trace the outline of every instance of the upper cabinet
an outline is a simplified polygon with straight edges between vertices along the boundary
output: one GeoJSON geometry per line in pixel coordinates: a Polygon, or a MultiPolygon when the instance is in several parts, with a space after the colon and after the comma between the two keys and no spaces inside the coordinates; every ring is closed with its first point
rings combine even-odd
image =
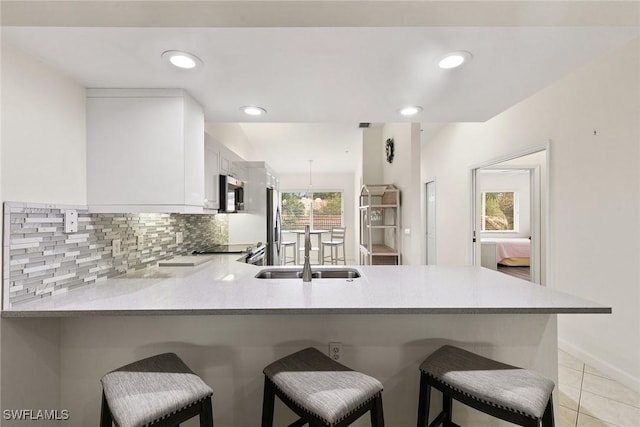
{"type": "MultiPolygon", "coordinates": [[[[201,212],[206,203],[205,184],[204,116],[202,108],[187,92],[177,89],[88,89],[87,97],[87,198],[90,209],[95,212],[201,212]]],[[[208,163],[215,162],[214,153],[208,153],[208,163]]],[[[218,171],[210,170],[207,179],[217,175],[218,171]]]]}
{"type": "Polygon", "coordinates": [[[220,160],[220,151],[218,146],[212,141],[205,138],[205,209],[219,209],[219,190],[220,160]]]}
{"type": "Polygon", "coordinates": [[[228,175],[245,182],[247,178],[243,159],[228,148],[214,136],[205,133],[204,152],[205,152],[204,165],[204,175],[205,179],[204,183],[205,198],[204,205],[205,209],[220,209],[219,180],[221,175],[228,175]]]}

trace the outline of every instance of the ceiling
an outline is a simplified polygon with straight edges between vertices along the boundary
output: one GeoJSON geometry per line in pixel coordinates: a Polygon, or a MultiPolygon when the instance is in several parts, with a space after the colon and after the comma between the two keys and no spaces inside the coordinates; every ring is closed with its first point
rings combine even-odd
{"type": "Polygon", "coordinates": [[[353,173],[358,163],[361,159],[360,144],[362,140],[362,132],[357,126],[351,123],[242,123],[240,126],[254,146],[257,158],[264,159],[277,173],[309,173],[309,160],[313,160],[312,169],[313,173],[353,173]]]}
{"type": "Polygon", "coordinates": [[[45,13],[37,19],[32,11],[28,18],[14,19],[19,25],[3,22],[2,39],[87,87],[147,88],[152,87],[175,87],[187,89],[204,107],[207,122],[244,122],[243,129],[262,157],[282,158],[283,148],[290,165],[316,157],[331,166],[331,158],[348,165],[357,161],[353,151],[360,135],[358,122],[377,122],[418,121],[424,124],[435,123],[485,121],[566,75],[593,59],[639,35],[638,25],[610,26],[524,26],[512,25],[452,26],[432,24],[421,26],[385,26],[383,20],[375,26],[357,25],[345,27],[318,26],[280,27],[273,26],[249,27],[135,26],[135,21],[123,26],[83,26],[83,15],[68,25],[47,26],[45,13]],[[174,69],[160,58],[165,50],[185,50],[201,58],[205,66],[189,71],[174,69]],[[465,49],[473,54],[472,61],[457,70],[440,70],[436,63],[446,52],[465,49]],[[264,107],[268,114],[252,120],[238,109],[246,104],[264,107]],[[421,105],[424,111],[410,119],[400,117],[396,110],[407,105],[421,105]]]}

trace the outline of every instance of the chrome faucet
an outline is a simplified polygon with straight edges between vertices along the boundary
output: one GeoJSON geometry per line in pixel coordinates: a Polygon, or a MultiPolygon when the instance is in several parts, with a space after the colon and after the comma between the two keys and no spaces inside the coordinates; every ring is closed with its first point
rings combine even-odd
{"type": "Polygon", "coordinates": [[[310,233],[310,225],[305,225],[305,235],[304,258],[304,264],[303,268],[302,275],[303,282],[311,282],[312,276],[310,261],[309,257],[310,257],[311,242],[310,233]]]}

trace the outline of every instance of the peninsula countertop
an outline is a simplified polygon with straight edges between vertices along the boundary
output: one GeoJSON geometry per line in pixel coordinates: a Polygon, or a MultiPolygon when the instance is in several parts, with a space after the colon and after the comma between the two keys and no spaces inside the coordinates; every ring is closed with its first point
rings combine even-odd
{"type": "Polygon", "coordinates": [[[611,308],[481,267],[465,266],[354,266],[362,276],[351,281],[344,279],[314,279],[309,283],[303,283],[301,279],[259,279],[254,277],[262,267],[236,262],[237,256],[213,255],[210,261],[194,267],[154,267],[141,270],[40,300],[18,305],[2,311],[2,317],[62,317],[108,315],[207,315],[230,314],[414,314],[587,313],[611,313],[611,308]]]}

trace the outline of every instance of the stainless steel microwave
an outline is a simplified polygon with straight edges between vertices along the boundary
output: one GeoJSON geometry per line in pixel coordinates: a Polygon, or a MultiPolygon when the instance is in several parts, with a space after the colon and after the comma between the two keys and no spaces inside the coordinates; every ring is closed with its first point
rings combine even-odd
{"type": "Polygon", "coordinates": [[[234,212],[240,212],[244,211],[244,182],[228,175],[220,175],[219,185],[220,193],[220,199],[219,212],[233,213],[234,212]]]}

